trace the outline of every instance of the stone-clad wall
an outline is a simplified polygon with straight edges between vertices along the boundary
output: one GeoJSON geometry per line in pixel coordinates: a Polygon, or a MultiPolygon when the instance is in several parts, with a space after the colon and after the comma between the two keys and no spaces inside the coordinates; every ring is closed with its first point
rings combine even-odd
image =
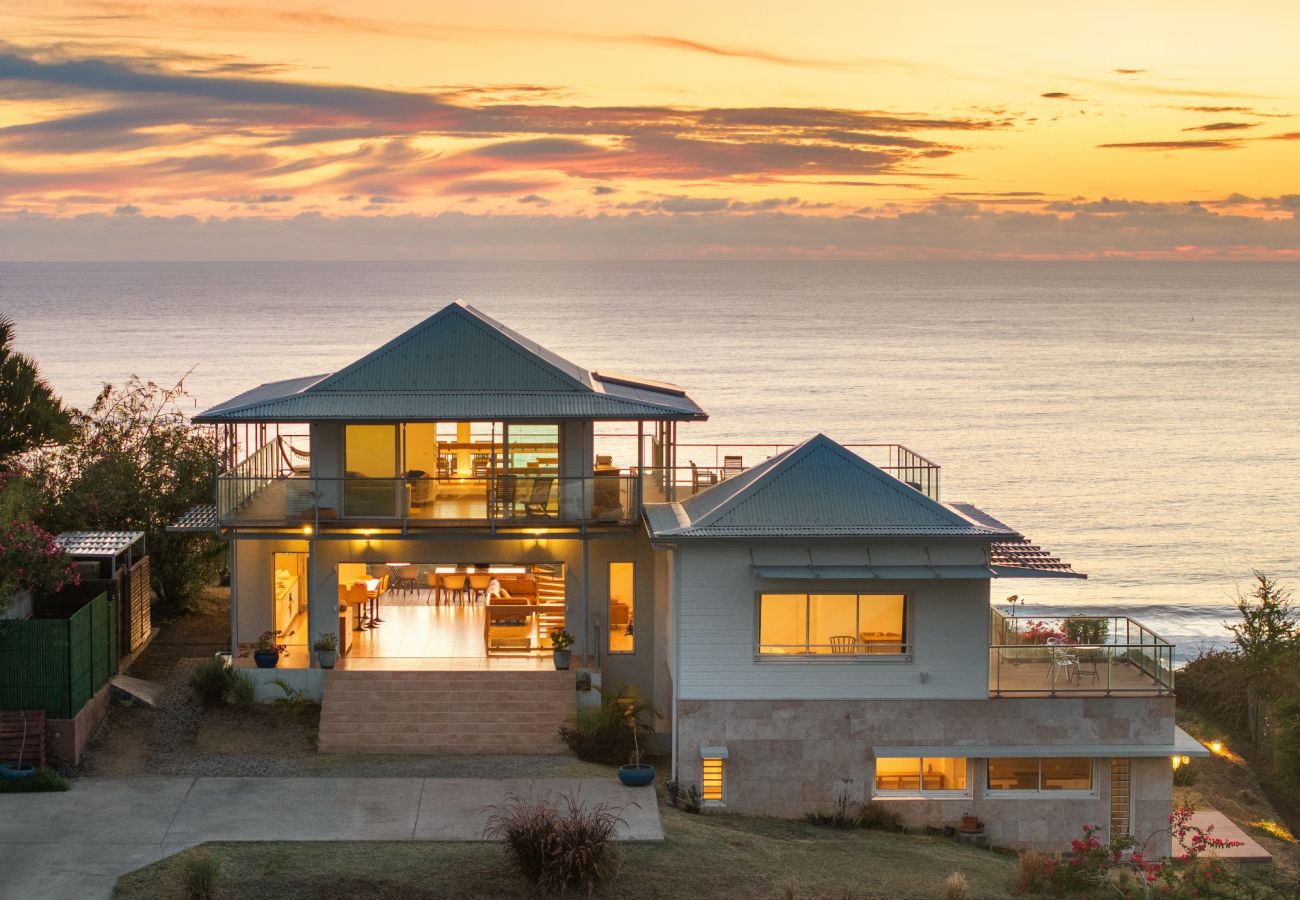
{"type": "MultiPolygon", "coordinates": [[[[1039,698],[914,701],[779,700],[775,701],[679,701],[677,740],[678,779],[685,783],[700,783],[700,746],[726,746],[729,756],[726,768],[726,805],[729,810],[797,817],[832,801],[843,791],[855,800],[868,799],[874,775],[874,747],[972,744],[970,757],[980,757],[976,746],[1036,746],[1048,757],[1053,745],[1122,744],[1172,745],[1174,738],[1173,699],[1167,698],[1039,698]]],[[[888,801],[911,824],[954,824],[967,809],[984,819],[995,844],[1059,850],[1088,821],[1106,826],[1109,821],[1109,760],[1103,759],[1094,770],[1095,797],[1070,799],[992,798],[983,797],[984,766],[978,761],[972,769],[972,797],[948,799],[892,799],[888,801]]],[[[1144,837],[1165,820],[1170,808],[1171,768],[1163,755],[1152,760],[1133,760],[1134,832],[1144,837]]]]}

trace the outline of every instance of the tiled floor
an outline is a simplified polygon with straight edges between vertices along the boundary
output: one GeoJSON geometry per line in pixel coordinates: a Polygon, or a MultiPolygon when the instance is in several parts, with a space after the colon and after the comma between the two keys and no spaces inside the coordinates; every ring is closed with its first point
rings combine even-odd
{"type": "Polygon", "coordinates": [[[340,669],[388,670],[401,671],[421,670],[500,669],[533,670],[554,668],[550,653],[486,656],[484,646],[484,606],[478,604],[469,606],[449,605],[381,605],[380,616],[384,621],[376,628],[354,633],[352,648],[337,664],[340,669]]]}

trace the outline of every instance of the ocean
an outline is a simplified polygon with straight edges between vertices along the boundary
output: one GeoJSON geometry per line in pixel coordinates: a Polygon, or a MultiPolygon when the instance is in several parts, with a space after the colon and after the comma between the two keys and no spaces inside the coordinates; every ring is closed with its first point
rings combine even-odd
{"type": "Polygon", "coordinates": [[[1102,611],[1134,616],[1179,645],[1180,659],[1225,641],[1235,590],[1248,588],[1255,568],[1300,583],[1300,415],[1300,266],[1290,264],[975,262],[702,261],[662,263],[0,263],[0,312],[17,321],[17,346],[37,359],[49,381],[72,405],[87,405],[103,382],[119,382],[132,373],[165,384],[186,376],[195,411],[263,382],[337,369],[458,297],[587,368],[626,372],[683,384],[711,415],[710,422],[681,427],[680,441],[793,443],[821,431],[842,442],[900,442],[942,465],[943,499],[974,502],[1089,574],[1088,580],[997,580],[993,597],[1019,594],[1036,615],[1102,611]]]}

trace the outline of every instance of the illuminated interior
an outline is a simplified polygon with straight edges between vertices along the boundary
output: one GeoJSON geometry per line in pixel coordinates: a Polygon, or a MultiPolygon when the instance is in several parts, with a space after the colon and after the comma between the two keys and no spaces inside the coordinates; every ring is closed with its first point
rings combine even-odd
{"type": "Polygon", "coordinates": [[[703,801],[721,803],[724,799],[724,760],[720,758],[703,758],[702,763],[701,796],[703,801]]]}
{"type": "Polygon", "coordinates": [[[609,609],[608,630],[609,634],[608,647],[610,653],[633,653],[635,648],[634,587],[634,564],[630,562],[611,562],[609,566],[609,609]]]}
{"type": "Polygon", "coordinates": [[[551,652],[551,633],[566,626],[565,572],[563,563],[491,564],[424,564],[393,562],[379,564],[350,562],[337,566],[340,646],[342,659],[485,659],[491,657],[544,657],[551,652]]]}
{"type": "Polygon", "coordinates": [[[760,653],[767,655],[855,655],[898,654],[906,652],[905,631],[905,597],[900,595],[836,594],[791,594],[765,593],[760,596],[759,613],[759,635],[760,653]]]}
{"type": "Polygon", "coordinates": [[[1053,791],[1057,790],[1086,791],[1093,789],[1093,767],[1091,758],[1081,757],[1051,758],[1018,757],[1014,758],[992,758],[988,760],[987,777],[987,788],[992,791],[1053,791]]]}
{"type": "Polygon", "coordinates": [[[272,554],[273,564],[272,602],[273,608],[273,630],[280,632],[278,642],[289,647],[288,656],[292,657],[300,655],[304,659],[308,633],[306,588],[307,582],[307,554],[298,552],[276,552],[272,554]]]}
{"type": "Polygon", "coordinates": [[[901,791],[905,792],[928,791],[967,791],[967,758],[923,757],[878,757],[876,762],[875,788],[877,792],[901,791]]]}

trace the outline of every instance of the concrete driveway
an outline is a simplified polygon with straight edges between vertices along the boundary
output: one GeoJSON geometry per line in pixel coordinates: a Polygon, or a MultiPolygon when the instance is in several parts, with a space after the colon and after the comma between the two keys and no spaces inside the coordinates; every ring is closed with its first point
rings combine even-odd
{"type": "Polygon", "coordinates": [[[664,838],[653,788],[627,789],[612,779],[555,779],[521,780],[381,778],[82,778],[66,793],[0,795],[0,900],[109,898],[118,876],[197,844],[210,841],[334,841],[357,840],[480,841],[486,822],[484,807],[504,802],[509,793],[538,796],[572,791],[584,805],[600,802],[622,809],[618,840],[657,841],[664,838]]]}

